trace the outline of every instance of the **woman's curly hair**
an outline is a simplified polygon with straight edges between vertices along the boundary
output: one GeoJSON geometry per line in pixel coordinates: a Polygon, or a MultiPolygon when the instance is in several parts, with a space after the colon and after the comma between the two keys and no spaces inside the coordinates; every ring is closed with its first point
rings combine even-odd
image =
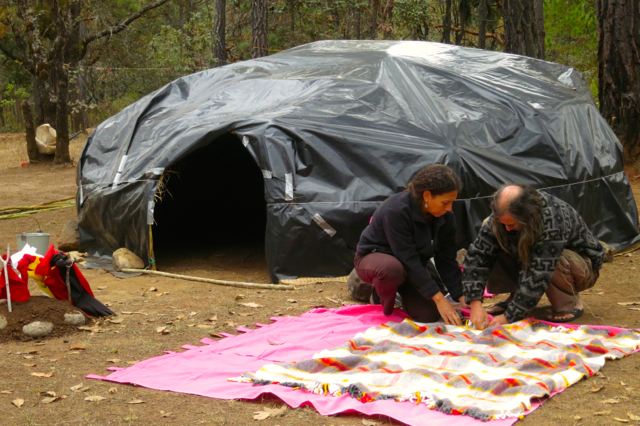
{"type": "Polygon", "coordinates": [[[461,191],[463,186],[461,181],[457,174],[449,167],[441,164],[432,164],[424,167],[415,174],[408,185],[407,190],[411,192],[413,198],[419,201],[423,200],[423,192],[430,191],[433,196],[437,196],[454,191],[461,191]]]}

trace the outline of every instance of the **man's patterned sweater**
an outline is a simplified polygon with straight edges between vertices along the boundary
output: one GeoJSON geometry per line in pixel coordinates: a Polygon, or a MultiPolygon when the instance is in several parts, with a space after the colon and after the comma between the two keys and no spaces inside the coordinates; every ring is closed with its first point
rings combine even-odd
{"type": "MultiPolygon", "coordinates": [[[[505,312],[506,319],[511,322],[524,318],[538,303],[550,283],[562,251],[568,249],[591,259],[593,270],[599,270],[602,266],[603,258],[605,253],[603,247],[588,229],[579,214],[570,205],[551,195],[540,193],[543,199],[543,212],[544,230],[540,239],[529,248],[529,267],[525,269],[518,256],[518,231],[509,233],[505,246],[508,252],[517,262],[520,269],[518,281],[519,287],[512,302],[508,306],[505,312]]],[[[466,301],[482,300],[485,285],[498,253],[502,250],[492,230],[492,216],[480,230],[478,237],[471,245],[464,260],[462,284],[466,301]]]]}

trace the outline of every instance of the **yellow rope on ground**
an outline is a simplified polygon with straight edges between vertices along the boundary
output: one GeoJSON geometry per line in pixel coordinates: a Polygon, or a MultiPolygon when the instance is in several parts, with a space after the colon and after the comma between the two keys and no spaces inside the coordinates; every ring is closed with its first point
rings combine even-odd
{"type": "Polygon", "coordinates": [[[157,271],[141,269],[136,269],[122,268],[120,271],[130,273],[138,273],[162,276],[193,281],[208,283],[226,286],[245,288],[254,288],[280,290],[295,290],[295,287],[288,285],[269,284],[251,283],[230,281],[213,279],[190,276],[157,271]]]}
{"type": "Polygon", "coordinates": [[[348,279],[348,276],[342,276],[340,277],[325,278],[323,277],[303,277],[295,279],[284,279],[280,280],[280,283],[291,285],[305,285],[326,282],[341,282],[346,283],[348,279]]]}

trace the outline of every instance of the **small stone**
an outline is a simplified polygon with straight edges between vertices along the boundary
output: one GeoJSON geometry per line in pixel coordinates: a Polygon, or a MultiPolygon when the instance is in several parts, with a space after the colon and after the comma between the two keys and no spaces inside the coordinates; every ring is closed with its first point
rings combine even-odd
{"type": "Polygon", "coordinates": [[[78,251],[80,246],[80,239],[79,235],[78,222],[75,220],[68,222],[64,228],[61,233],[57,243],[59,251],[67,252],[74,251],[78,251]]]}
{"type": "Polygon", "coordinates": [[[82,313],[78,312],[73,312],[75,313],[65,313],[64,318],[65,325],[66,324],[77,326],[80,326],[85,324],[85,317],[82,313]]]}
{"type": "Polygon", "coordinates": [[[36,321],[23,326],[23,333],[28,336],[36,338],[48,336],[53,330],[53,324],[49,322],[36,321]]]}
{"type": "Polygon", "coordinates": [[[0,316],[0,330],[4,329],[7,325],[7,321],[5,317],[1,315],[0,316]]]}
{"type": "Polygon", "coordinates": [[[113,253],[113,266],[116,271],[120,271],[123,269],[142,269],[145,267],[144,263],[136,254],[125,248],[120,248],[113,253]]]}

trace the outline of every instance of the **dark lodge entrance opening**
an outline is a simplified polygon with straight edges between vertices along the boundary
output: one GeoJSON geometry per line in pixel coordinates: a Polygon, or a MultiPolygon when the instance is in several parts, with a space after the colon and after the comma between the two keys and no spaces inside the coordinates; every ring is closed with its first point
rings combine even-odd
{"type": "Polygon", "coordinates": [[[264,250],[266,219],[263,174],[252,157],[235,134],[228,134],[218,138],[208,145],[194,152],[171,166],[169,171],[164,175],[165,187],[160,200],[156,202],[154,214],[153,241],[158,270],[177,273],[240,281],[269,282],[264,250]]]}

